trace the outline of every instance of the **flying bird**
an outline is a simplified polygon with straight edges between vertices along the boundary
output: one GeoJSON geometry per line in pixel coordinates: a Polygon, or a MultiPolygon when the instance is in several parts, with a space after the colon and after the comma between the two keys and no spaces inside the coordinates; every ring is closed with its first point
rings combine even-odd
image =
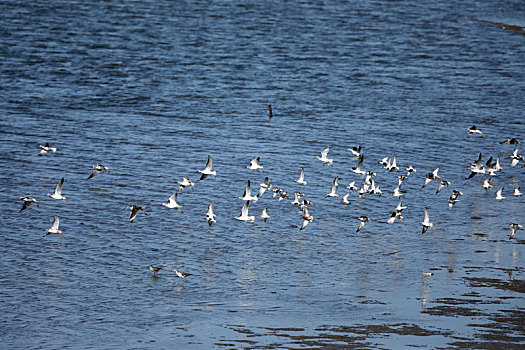
{"type": "Polygon", "coordinates": [[[53,194],[49,193],[46,195],[49,196],[55,199],[62,200],[67,203],[68,203],[66,197],[62,196],[61,191],[62,193],[62,189],[64,182],[64,178],[62,178],[55,188],[55,192],[53,194]]]}
{"type": "Polygon", "coordinates": [[[356,218],[359,219],[361,221],[356,231],[357,232],[358,232],[365,226],[366,222],[370,221],[371,219],[366,216],[360,216],[356,218]]]}
{"type": "Polygon", "coordinates": [[[296,182],[304,186],[305,185],[308,183],[304,180],[304,168],[302,168],[301,171],[299,178],[299,179],[293,181],[296,182]]]}
{"type": "Polygon", "coordinates": [[[48,143],[47,142],[44,146],[40,145],[39,146],[42,150],[40,151],[38,155],[41,156],[45,155],[46,154],[51,151],[51,152],[55,154],[57,150],[57,148],[53,147],[48,143]]]}
{"type": "Polygon", "coordinates": [[[131,210],[130,214],[130,218],[129,220],[130,222],[134,222],[135,219],[139,210],[141,210],[146,216],[147,214],[144,207],[136,205],[132,205],[134,206],[128,206],[125,208],[131,210]]]}
{"type": "Polygon", "coordinates": [[[162,203],[162,205],[168,207],[166,208],[174,209],[172,208],[178,209],[181,213],[182,211],[182,207],[176,202],[178,193],[176,192],[170,196],[168,202],[169,203],[162,203]]]}
{"type": "Polygon", "coordinates": [[[264,209],[263,207],[262,213],[258,215],[266,222],[267,220],[268,219],[272,217],[268,214],[268,209],[266,206],[264,209]]]}
{"type": "Polygon", "coordinates": [[[475,134],[479,134],[479,136],[482,136],[482,134],[481,130],[480,130],[474,125],[468,129],[468,135],[475,134]]]}
{"type": "Polygon", "coordinates": [[[192,190],[193,190],[194,183],[187,177],[185,176],[183,176],[182,180],[178,181],[179,185],[179,192],[182,193],[185,188],[188,187],[192,190]]]}
{"type": "Polygon", "coordinates": [[[510,239],[512,239],[517,231],[520,229],[523,229],[523,226],[516,223],[512,223],[508,225],[511,227],[511,232],[509,238],[510,239]]]}
{"type": "Polygon", "coordinates": [[[303,222],[300,228],[300,230],[304,230],[308,224],[309,223],[314,221],[314,220],[313,216],[311,216],[307,207],[308,206],[304,206],[302,210],[303,210],[303,214],[301,218],[303,219],[303,222]]]}
{"type": "Polygon", "coordinates": [[[437,180],[441,178],[437,175],[439,171],[439,167],[432,172],[425,175],[426,178],[424,183],[422,187],[423,188],[427,186],[431,181],[432,180],[437,180]]]}
{"type": "Polygon", "coordinates": [[[213,212],[213,205],[211,201],[209,203],[208,210],[209,211],[205,212],[206,216],[206,219],[210,227],[214,223],[216,223],[216,216],[213,212]]]}
{"type": "Polygon", "coordinates": [[[253,216],[249,216],[248,213],[249,201],[245,201],[241,211],[241,215],[237,217],[235,217],[233,218],[242,221],[248,221],[253,222],[255,221],[255,217],[253,216]]]}
{"type": "Polygon", "coordinates": [[[216,177],[216,171],[213,171],[212,168],[213,162],[212,164],[212,159],[210,155],[208,155],[208,158],[206,166],[204,170],[199,170],[198,172],[202,173],[202,174],[199,180],[203,180],[210,175],[211,175],[214,177],[216,177]]]}
{"type": "Polygon", "coordinates": [[[47,231],[46,235],[45,236],[52,234],[57,234],[62,238],[63,236],[61,230],[59,230],[59,217],[56,215],[54,215],[54,220],[52,224],[51,228],[45,230],[43,231],[47,231]]]}
{"type": "Polygon", "coordinates": [[[502,186],[502,188],[498,190],[496,194],[493,198],[497,200],[500,200],[501,201],[505,199],[506,197],[505,198],[502,194],[502,192],[504,188],[502,186]]]}
{"type": "Polygon", "coordinates": [[[428,229],[433,227],[433,223],[430,222],[428,210],[425,206],[424,213],[424,217],[423,221],[419,222],[423,225],[422,232],[423,235],[428,229]]]}
{"type": "Polygon", "coordinates": [[[38,207],[38,205],[36,199],[32,197],[27,196],[25,197],[20,197],[18,198],[24,201],[22,208],[21,207],[20,212],[26,209],[33,203],[38,207]]]}
{"type": "Polygon", "coordinates": [[[331,159],[327,158],[328,152],[330,151],[330,147],[328,147],[321,152],[321,157],[317,157],[318,159],[324,163],[328,164],[328,165],[332,166],[333,160],[334,159],[331,159]]]}
{"type": "Polygon", "coordinates": [[[105,170],[109,175],[109,168],[103,165],[94,165],[91,167],[95,169],[93,171],[91,174],[87,179],[91,179],[92,178],[98,174],[102,171],[105,170]]]}
{"type": "Polygon", "coordinates": [[[263,166],[259,165],[260,157],[258,157],[252,160],[251,159],[250,165],[246,166],[248,169],[253,170],[258,170],[262,173],[263,166]]]}

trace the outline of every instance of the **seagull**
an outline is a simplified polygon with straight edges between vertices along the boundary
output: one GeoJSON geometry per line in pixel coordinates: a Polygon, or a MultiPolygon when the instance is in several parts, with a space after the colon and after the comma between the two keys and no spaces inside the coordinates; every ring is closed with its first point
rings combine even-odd
{"type": "Polygon", "coordinates": [[[478,135],[482,136],[482,132],[474,125],[468,129],[468,135],[475,134],[480,134],[478,135]]]}
{"type": "Polygon", "coordinates": [[[253,222],[255,221],[255,217],[253,216],[249,216],[248,213],[249,201],[245,201],[245,202],[242,208],[241,215],[237,217],[235,217],[233,218],[242,221],[248,221],[253,222]]]}
{"type": "Polygon", "coordinates": [[[257,196],[252,196],[251,193],[251,188],[250,179],[249,181],[248,179],[247,184],[242,197],[239,197],[239,199],[246,201],[250,201],[257,202],[258,198],[257,196]]]}
{"type": "Polygon", "coordinates": [[[59,229],[59,217],[56,215],[54,215],[54,220],[52,225],[51,228],[45,230],[43,231],[47,231],[46,235],[45,236],[56,233],[57,234],[62,238],[63,237],[62,233],[59,229]]]}
{"type": "Polygon", "coordinates": [[[187,273],[176,270],[178,269],[176,267],[173,271],[177,274],[176,275],[182,279],[182,283],[184,283],[185,276],[186,277],[192,275],[191,273],[187,273]]]}
{"type": "Polygon", "coordinates": [[[395,207],[393,208],[397,211],[400,212],[405,209],[407,208],[407,206],[403,206],[401,200],[398,205],[395,207]]]}
{"type": "Polygon", "coordinates": [[[480,185],[486,190],[487,190],[493,187],[492,182],[493,182],[492,178],[489,178],[485,179],[483,183],[480,185]]]}
{"type": "Polygon", "coordinates": [[[486,172],[486,170],[483,165],[482,160],[482,154],[480,153],[478,158],[476,161],[472,162],[470,167],[471,173],[468,177],[467,179],[471,179],[473,177],[477,174],[485,174],[486,172]]]}
{"type": "Polygon", "coordinates": [[[346,193],[348,194],[345,194],[340,202],[340,203],[345,205],[349,205],[351,203],[348,200],[349,195],[350,197],[350,193],[346,193]]]}
{"type": "Polygon", "coordinates": [[[132,206],[128,206],[125,208],[131,210],[130,217],[129,221],[132,222],[134,221],[136,217],[139,210],[140,210],[146,215],[148,214],[145,212],[145,208],[141,206],[134,205],[132,206]]]}
{"type": "Polygon", "coordinates": [[[520,144],[520,142],[515,138],[510,138],[512,139],[508,139],[504,141],[500,142],[500,144],[505,145],[516,144],[520,144]]]}
{"type": "Polygon", "coordinates": [[[428,210],[425,206],[424,213],[424,220],[420,222],[423,226],[422,230],[422,234],[424,234],[428,229],[433,227],[433,223],[430,222],[428,210]]]}
{"type": "Polygon", "coordinates": [[[376,194],[380,196],[381,196],[382,192],[379,186],[380,185],[377,185],[374,179],[371,179],[370,193],[376,194]]]}
{"type": "Polygon", "coordinates": [[[206,211],[205,213],[206,215],[206,219],[210,227],[214,223],[216,223],[216,214],[213,213],[213,205],[210,200],[209,204],[207,213],[206,211]]]}
{"type": "Polygon", "coordinates": [[[336,198],[340,197],[336,194],[336,190],[338,185],[338,181],[339,177],[335,177],[332,183],[332,185],[331,192],[326,195],[328,197],[332,197],[336,198]]]}
{"type": "Polygon", "coordinates": [[[358,163],[357,167],[352,168],[351,171],[357,174],[364,175],[366,175],[366,172],[362,170],[362,169],[364,158],[362,155],[359,159],[359,163],[358,163]]]}
{"type": "Polygon", "coordinates": [[[194,184],[188,177],[184,176],[181,181],[178,181],[179,185],[180,183],[179,192],[182,193],[185,188],[185,187],[189,187],[192,191],[193,189],[194,184]]]}
{"type": "Polygon", "coordinates": [[[511,232],[509,238],[510,239],[512,239],[517,231],[520,229],[523,229],[523,226],[515,223],[512,223],[508,225],[511,227],[511,232]]]}
{"type": "Polygon", "coordinates": [[[158,276],[158,272],[163,268],[161,267],[154,267],[153,265],[149,265],[149,269],[154,273],[154,276],[158,276]]]}
{"type": "Polygon", "coordinates": [[[360,145],[357,147],[348,148],[349,151],[351,151],[355,159],[356,158],[360,158],[362,154],[361,152],[362,148],[360,145]]]}
{"type": "Polygon", "coordinates": [[[87,179],[91,179],[103,170],[105,170],[109,175],[109,168],[103,165],[93,165],[92,168],[94,168],[94,169],[92,173],[87,179]]]}
{"type": "Polygon", "coordinates": [[[392,163],[388,165],[387,170],[391,172],[395,170],[398,171],[399,171],[399,167],[397,165],[397,158],[398,157],[394,156],[393,157],[392,163]]]}
{"type": "Polygon", "coordinates": [[[382,165],[387,170],[390,165],[390,158],[391,157],[388,156],[384,157],[381,161],[377,162],[382,165]]]}
{"type": "Polygon", "coordinates": [[[208,155],[208,159],[207,161],[206,168],[203,170],[199,170],[198,172],[202,173],[201,177],[199,180],[199,181],[204,179],[210,175],[211,175],[214,177],[216,177],[216,171],[213,171],[212,168],[213,162],[212,164],[212,159],[210,155],[208,155]]]}
{"type": "Polygon", "coordinates": [[[393,193],[391,193],[392,196],[400,198],[400,197],[404,195],[405,194],[401,192],[400,188],[401,184],[397,184],[399,185],[395,188],[393,193]]]}
{"type": "Polygon", "coordinates": [[[290,203],[293,205],[297,205],[301,204],[302,201],[300,199],[303,194],[299,192],[294,192],[294,200],[290,203]]]}
{"type": "Polygon", "coordinates": [[[21,207],[20,212],[26,209],[30,206],[31,203],[35,203],[35,204],[38,208],[37,200],[32,197],[27,196],[25,197],[20,197],[18,198],[24,201],[22,208],[21,207]]]}
{"type": "Polygon", "coordinates": [[[428,185],[429,182],[431,182],[431,180],[437,180],[441,178],[437,175],[439,170],[439,167],[432,172],[425,175],[426,178],[424,183],[422,187],[423,188],[428,185]]]}
{"type": "Polygon", "coordinates": [[[498,190],[496,194],[493,198],[497,200],[502,200],[506,198],[507,197],[502,196],[502,192],[504,188],[502,186],[502,188],[498,190]]]}
{"type": "Polygon", "coordinates": [[[252,160],[251,159],[250,165],[249,165],[245,167],[251,170],[258,170],[262,173],[263,166],[259,165],[260,157],[258,157],[252,160]]]}
{"type": "Polygon", "coordinates": [[[352,181],[347,187],[348,189],[356,191],[359,189],[355,186],[356,180],[352,181]]]}
{"type": "Polygon", "coordinates": [[[330,150],[330,147],[328,147],[321,152],[321,157],[317,157],[318,159],[324,163],[326,163],[331,166],[332,166],[333,159],[331,159],[327,158],[327,155],[330,150]]]}
{"type": "Polygon", "coordinates": [[[162,205],[166,206],[166,207],[171,209],[173,208],[178,209],[182,214],[182,207],[176,202],[178,193],[176,192],[171,196],[170,195],[169,199],[168,203],[162,203],[162,205]]]}
{"type": "Polygon", "coordinates": [[[357,232],[358,232],[365,226],[366,222],[370,221],[371,219],[366,216],[361,216],[357,217],[361,222],[358,227],[356,231],[357,232]]]}
{"type": "Polygon", "coordinates": [[[42,150],[40,151],[38,155],[41,156],[45,155],[46,154],[50,151],[55,154],[57,150],[57,149],[53,147],[48,143],[47,142],[44,146],[40,145],[39,146],[42,150]]]}
{"type": "Polygon", "coordinates": [[[304,168],[302,168],[301,171],[299,178],[299,179],[293,181],[296,182],[304,186],[305,185],[308,183],[304,180],[304,168]]]}
{"type": "Polygon", "coordinates": [[[510,165],[511,167],[515,167],[520,161],[525,161],[525,158],[521,155],[518,154],[518,149],[515,149],[511,157],[512,160],[510,165]]]}
{"type": "Polygon", "coordinates": [[[314,218],[309,213],[307,206],[304,206],[303,209],[303,213],[302,217],[303,221],[302,225],[299,230],[303,230],[308,224],[309,223],[314,221],[314,218]]]}
{"type": "Polygon", "coordinates": [[[443,180],[438,180],[438,181],[440,184],[436,192],[437,195],[445,186],[449,186],[451,183],[447,181],[443,180]]]}
{"type": "Polygon", "coordinates": [[[516,187],[515,189],[514,187],[514,191],[510,194],[517,197],[524,195],[523,194],[521,191],[520,193],[520,187],[516,187]]]}
{"type": "Polygon", "coordinates": [[[267,220],[268,219],[272,217],[267,213],[268,209],[266,206],[262,211],[262,213],[258,215],[266,222],[267,220]]]}
{"type": "Polygon", "coordinates": [[[258,198],[260,198],[265,191],[270,188],[271,189],[272,187],[269,181],[269,179],[267,176],[262,183],[258,183],[258,184],[260,187],[258,192],[256,196],[258,198]]]}
{"type": "Polygon", "coordinates": [[[53,194],[49,193],[47,195],[55,199],[63,200],[64,202],[68,203],[67,198],[61,195],[62,187],[64,182],[64,178],[62,178],[55,188],[55,192],[53,194]]]}

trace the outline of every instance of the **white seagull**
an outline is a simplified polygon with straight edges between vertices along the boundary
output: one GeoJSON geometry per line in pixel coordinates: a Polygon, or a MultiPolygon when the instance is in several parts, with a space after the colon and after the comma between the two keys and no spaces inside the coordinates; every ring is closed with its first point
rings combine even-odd
{"type": "Polygon", "coordinates": [[[357,158],[361,157],[362,153],[361,152],[362,148],[363,147],[360,146],[356,147],[348,148],[349,151],[351,151],[354,157],[357,158]]]}
{"type": "Polygon", "coordinates": [[[501,200],[500,201],[505,199],[506,197],[505,198],[502,194],[502,192],[504,188],[502,186],[502,188],[498,190],[496,194],[493,198],[497,200],[501,200]]]}
{"type": "Polygon", "coordinates": [[[40,145],[39,146],[42,150],[40,151],[38,155],[41,156],[45,155],[46,154],[50,151],[53,153],[56,153],[57,149],[53,147],[48,143],[47,142],[44,146],[40,145]]]}
{"type": "Polygon", "coordinates": [[[346,193],[348,194],[345,194],[340,202],[341,204],[345,205],[349,205],[350,203],[348,199],[348,197],[349,197],[351,193],[346,193]]]}
{"type": "Polygon", "coordinates": [[[330,150],[330,147],[328,147],[321,152],[321,157],[317,157],[318,159],[324,163],[326,163],[331,166],[332,166],[333,159],[331,159],[327,158],[327,155],[330,150]]]}
{"type": "Polygon", "coordinates": [[[216,171],[213,171],[212,168],[213,162],[212,164],[212,159],[210,155],[208,155],[208,158],[206,166],[204,170],[199,170],[198,172],[202,173],[201,178],[198,180],[202,180],[211,175],[214,177],[216,177],[216,171]]]}
{"type": "Polygon", "coordinates": [[[475,134],[480,134],[478,135],[482,136],[482,132],[474,125],[468,129],[468,135],[475,134]]]}
{"type": "Polygon", "coordinates": [[[523,194],[520,190],[520,189],[519,185],[518,187],[514,188],[513,192],[510,194],[517,197],[524,195],[523,194]]]}
{"type": "Polygon", "coordinates": [[[272,217],[268,214],[268,209],[266,206],[262,211],[262,213],[258,215],[266,222],[267,220],[268,219],[272,217]]]}
{"type": "Polygon", "coordinates": [[[336,190],[338,185],[338,177],[337,177],[333,180],[332,185],[331,192],[326,195],[328,197],[332,197],[336,198],[340,197],[336,194],[336,190]]]}
{"type": "Polygon", "coordinates": [[[248,169],[253,170],[258,170],[262,173],[263,166],[259,165],[260,157],[258,157],[252,160],[251,159],[250,165],[246,166],[248,169]]]}
{"type": "Polygon", "coordinates": [[[20,212],[24,210],[29,207],[31,203],[35,203],[35,204],[38,208],[38,205],[36,199],[32,197],[27,196],[25,197],[20,197],[18,198],[24,201],[22,208],[21,207],[20,212]]]}
{"type": "Polygon", "coordinates": [[[211,201],[209,203],[208,210],[209,211],[205,212],[206,216],[206,219],[210,227],[214,223],[216,223],[216,214],[213,213],[213,205],[211,201]]]}
{"type": "Polygon", "coordinates": [[[194,183],[188,178],[189,177],[184,176],[181,181],[178,181],[179,185],[179,192],[182,193],[185,188],[188,187],[192,190],[193,190],[194,183]]]}
{"type": "Polygon", "coordinates": [[[492,182],[493,182],[492,178],[489,178],[485,179],[483,183],[480,185],[486,190],[487,190],[493,187],[492,182]]]}
{"type": "Polygon", "coordinates": [[[52,225],[51,228],[45,230],[43,231],[47,231],[46,235],[45,236],[52,234],[58,234],[62,239],[62,233],[59,229],[59,217],[56,215],[54,215],[54,220],[52,225]]]}
{"type": "Polygon", "coordinates": [[[93,171],[91,174],[87,179],[91,179],[92,178],[98,174],[103,170],[105,170],[109,175],[109,168],[103,165],[94,165],[91,167],[95,169],[93,171]]]}
{"type": "Polygon", "coordinates": [[[246,201],[243,206],[241,211],[241,215],[237,217],[235,217],[233,218],[242,221],[248,221],[253,222],[255,221],[255,217],[253,216],[249,216],[248,213],[249,201],[246,201]]]}
{"type": "Polygon", "coordinates": [[[362,175],[366,175],[366,172],[362,170],[362,169],[364,158],[362,155],[359,159],[359,163],[358,163],[357,167],[351,169],[351,171],[357,174],[362,175]]]}
{"type": "Polygon", "coordinates": [[[433,223],[430,222],[428,210],[425,206],[424,213],[424,220],[420,222],[423,226],[422,230],[422,234],[424,234],[428,229],[433,227],[433,223]]]}
{"type": "Polygon", "coordinates": [[[176,192],[171,196],[169,198],[168,203],[162,203],[162,205],[168,207],[166,208],[174,209],[172,208],[177,209],[181,212],[182,212],[182,207],[176,202],[178,193],[176,192]]]}
{"type": "Polygon", "coordinates": [[[247,184],[242,197],[239,197],[240,200],[257,202],[258,198],[258,196],[252,196],[251,192],[251,188],[250,179],[249,181],[248,179],[247,184]]]}
{"type": "Polygon", "coordinates": [[[65,197],[61,195],[62,187],[64,183],[64,179],[63,177],[57,185],[53,194],[49,193],[47,195],[55,199],[62,200],[67,203],[68,203],[66,197],[65,197]]]}
{"type": "Polygon", "coordinates": [[[302,168],[301,171],[299,178],[299,179],[293,181],[296,182],[304,186],[305,185],[308,183],[304,180],[304,168],[302,168]]]}

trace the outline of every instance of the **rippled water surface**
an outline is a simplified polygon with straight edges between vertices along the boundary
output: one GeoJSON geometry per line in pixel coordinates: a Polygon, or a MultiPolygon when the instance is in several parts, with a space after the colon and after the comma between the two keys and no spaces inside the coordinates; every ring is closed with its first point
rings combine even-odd
{"type": "Polygon", "coordinates": [[[525,224],[525,199],[509,195],[516,186],[525,190],[523,162],[510,168],[512,151],[525,152],[521,145],[500,145],[510,137],[525,141],[525,4],[521,1],[349,1],[51,1],[6,1],[0,4],[0,182],[0,216],[4,232],[0,253],[0,347],[13,348],[371,348],[522,348],[525,344],[525,230],[509,240],[509,223],[525,224]],[[255,223],[236,221],[247,179],[255,191],[267,175],[274,187],[301,192],[315,204],[309,209],[315,220],[302,231],[299,207],[273,197],[269,190],[249,210],[255,223]],[[361,187],[363,178],[349,171],[358,164],[347,148],[363,145],[364,169],[374,171],[383,196],[350,194],[348,207],[339,203],[351,180],[361,187]],[[481,188],[484,174],[468,180],[469,166],[482,153],[484,161],[500,156],[503,170],[494,177],[494,189],[481,188]],[[385,224],[398,200],[390,195],[408,164],[418,169],[403,184],[404,221],[385,224]],[[185,175],[197,183],[179,195],[182,212],[162,206],[185,175]],[[439,176],[452,184],[436,195],[436,181],[421,189],[425,174],[439,167],[439,176]],[[63,176],[67,203],[46,196],[63,176]],[[218,177],[197,181],[210,154],[218,177]],[[400,172],[387,172],[377,161],[396,154],[400,172]],[[52,222],[57,214],[64,237],[42,235],[52,222]],[[130,224],[128,205],[144,205],[147,211],[130,224]],[[212,200],[218,223],[209,227],[203,214],[212,200]],[[433,227],[422,236],[423,207],[428,207],[433,227]],[[111,170],[86,181],[94,164],[105,164],[111,170]],[[447,200],[453,188],[465,193],[451,211],[447,200]],[[35,196],[39,204],[20,212],[23,195],[35,196]],[[329,145],[332,168],[315,159],[329,145]],[[338,199],[326,197],[335,176],[339,176],[338,199]],[[59,150],[39,157],[39,146],[49,142],[59,150]],[[254,157],[259,157],[264,173],[245,168],[254,157]],[[182,285],[173,268],[192,273],[182,285]],[[373,219],[358,233],[359,215],[373,219]],[[266,223],[257,216],[265,206],[272,217],[266,223]],[[293,182],[304,167],[306,187],[293,182]],[[483,131],[483,137],[466,133],[473,124],[483,131]],[[506,200],[498,201],[492,198],[501,186],[506,200]],[[147,266],[164,267],[156,278],[147,266]],[[267,118],[270,103],[274,118],[267,118]]]}

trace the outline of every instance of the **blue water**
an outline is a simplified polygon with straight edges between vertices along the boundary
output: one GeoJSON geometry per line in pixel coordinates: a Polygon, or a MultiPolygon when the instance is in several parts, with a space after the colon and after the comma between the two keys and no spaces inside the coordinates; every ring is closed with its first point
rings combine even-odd
{"type": "Polygon", "coordinates": [[[318,1],[57,1],[9,2],[0,3],[0,182],[0,214],[4,238],[0,250],[0,334],[1,348],[196,348],[348,348],[453,347],[524,346],[525,334],[519,322],[524,316],[524,230],[509,241],[509,222],[525,223],[525,200],[509,195],[514,187],[525,189],[525,167],[508,167],[515,146],[499,144],[512,136],[525,142],[525,33],[525,4],[521,1],[328,2],[318,1]],[[300,232],[301,214],[288,200],[278,202],[269,190],[248,210],[255,216],[266,206],[272,219],[250,223],[236,221],[247,179],[255,190],[265,177],[291,194],[301,190],[315,205],[309,210],[316,219],[300,232]],[[334,176],[342,178],[337,192],[342,198],[350,181],[363,179],[348,170],[358,164],[346,148],[363,145],[365,170],[373,170],[384,195],[351,196],[349,207],[327,197],[334,176]],[[484,191],[481,174],[468,181],[469,165],[482,152],[483,160],[500,155],[503,169],[494,179],[494,189],[484,191]],[[385,223],[398,200],[390,195],[408,164],[418,169],[404,184],[404,222],[385,223]],[[197,184],[177,197],[183,212],[162,207],[185,175],[197,184]],[[452,185],[437,195],[435,181],[421,190],[425,174],[436,169],[452,185]],[[396,155],[402,172],[387,172],[378,163],[383,157],[396,155]],[[197,182],[208,155],[212,156],[217,176],[197,182]],[[42,236],[53,220],[58,214],[64,237],[42,236]],[[69,204],[45,196],[65,177],[63,192],[69,204]],[[145,205],[147,211],[130,224],[127,205],[145,205]],[[428,207],[434,227],[421,236],[423,208],[428,207]],[[447,199],[453,188],[464,192],[460,202],[449,212],[447,199]],[[213,202],[218,224],[209,227],[204,216],[209,201],[213,202]],[[40,204],[19,213],[22,195],[34,196],[40,204]],[[86,181],[94,164],[105,164],[111,170],[86,181]],[[333,168],[315,159],[329,145],[333,168]],[[258,155],[265,172],[253,172],[245,168],[258,155]],[[46,141],[58,148],[57,154],[37,155],[46,141]],[[373,218],[361,232],[355,233],[361,214],[373,218]],[[183,284],[172,270],[176,267],[191,274],[183,284]],[[305,170],[306,187],[294,183],[302,166],[305,170]],[[466,134],[473,124],[483,131],[483,138],[466,134]],[[491,198],[502,186],[507,199],[500,202],[491,198]],[[486,336],[485,323],[504,332],[486,336]],[[150,264],[163,267],[156,279],[148,268],[150,264]],[[428,332],[397,331],[414,325],[428,332]],[[439,314],[440,306],[464,307],[439,314]],[[273,119],[268,118],[268,104],[273,105],[273,119]]]}

